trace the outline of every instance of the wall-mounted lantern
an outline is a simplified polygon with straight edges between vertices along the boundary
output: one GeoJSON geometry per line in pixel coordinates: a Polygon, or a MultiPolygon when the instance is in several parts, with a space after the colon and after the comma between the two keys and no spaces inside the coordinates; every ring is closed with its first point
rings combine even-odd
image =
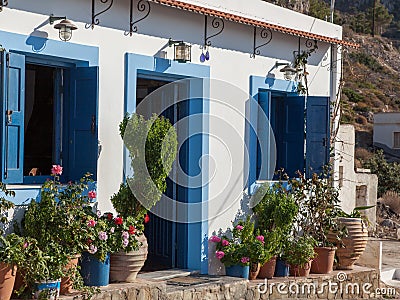
{"type": "Polygon", "coordinates": [[[180,63],[185,63],[189,61],[190,63],[191,59],[191,45],[187,44],[182,41],[177,41],[170,39],[169,40],[168,45],[170,46],[174,45],[174,60],[179,62],[180,63]]]}
{"type": "Polygon", "coordinates": [[[71,39],[72,35],[72,31],[78,29],[78,28],[73,22],[69,20],[65,17],[59,17],[51,15],[50,15],[49,19],[49,23],[52,25],[55,21],[62,20],[62,21],[54,26],[54,28],[59,30],[59,36],[60,40],[64,41],[68,41],[71,39]]]}
{"type": "Polygon", "coordinates": [[[276,62],[275,67],[277,68],[280,66],[284,65],[284,67],[279,71],[284,73],[284,78],[289,81],[293,79],[293,77],[297,74],[298,70],[292,67],[291,67],[289,63],[282,63],[276,62]]]}

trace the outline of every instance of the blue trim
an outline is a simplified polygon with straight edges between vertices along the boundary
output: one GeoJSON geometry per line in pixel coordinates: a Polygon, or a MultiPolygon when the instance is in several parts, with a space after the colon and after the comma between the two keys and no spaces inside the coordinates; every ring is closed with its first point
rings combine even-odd
{"type": "MultiPolygon", "coordinates": [[[[46,38],[29,35],[30,36],[7,32],[0,30],[0,40],[3,47],[8,51],[25,55],[27,63],[32,63],[64,68],[78,67],[97,66],[99,59],[99,47],[77,44],[70,42],[66,43],[58,40],[51,40],[46,38]]],[[[15,198],[9,198],[17,205],[21,204],[32,198],[37,199],[41,187],[36,188],[28,187],[26,188],[22,185],[15,190],[16,194],[15,198]]],[[[24,177],[29,182],[33,182],[40,178],[35,179],[24,177]]]]}
{"type": "Polygon", "coordinates": [[[84,45],[68,42],[68,43],[56,40],[52,40],[45,38],[32,36],[28,36],[19,34],[0,31],[0,40],[3,47],[12,52],[16,52],[24,54],[34,58],[47,59],[51,61],[55,58],[59,61],[65,63],[73,64],[76,66],[97,66],[98,64],[99,51],[98,47],[84,45]]]}
{"type": "MultiPolygon", "coordinates": [[[[202,90],[190,89],[190,98],[187,110],[187,115],[201,114],[202,118],[202,131],[204,134],[189,139],[190,154],[188,163],[188,174],[198,174],[199,170],[198,157],[209,155],[209,138],[207,133],[209,132],[208,114],[209,110],[209,86],[210,68],[207,66],[188,63],[184,64],[165,59],[142,55],[127,53],[125,56],[125,111],[130,113],[135,112],[136,106],[136,83],[138,77],[154,78],[173,81],[186,78],[200,78],[202,82],[202,90]]],[[[208,250],[207,246],[208,234],[208,204],[207,204],[209,192],[207,185],[197,189],[186,189],[185,194],[188,203],[202,201],[202,211],[188,211],[188,218],[201,215],[203,222],[188,224],[178,224],[178,228],[184,235],[184,239],[187,244],[185,254],[178,247],[178,257],[184,257],[186,268],[193,270],[201,270],[202,273],[208,273],[208,250]]],[[[126,175],[130,168],[127,154],[125,151],[124,156],[124,171],[126,175]]],[[[208,168],[202,168],[203,182],[208,182],[208,168]]],[[[189,130],[195,130],[196,125],[194,121],[189,121],[189,130]]],[[[181,244],[184,240],[180,239],[181,244]]]]}
{"type": "Polygon", "coordinates": [[[293,81],[289,81],[267,77],[255,76],[250,76],[250,84],[249,82],[250,90],[249,92],[250,96],[250,103],[247,108],[249,112],[249,119],[250,124],[246,124],[246,139],[245,137],[249,158],[249,172],[247,185],[249,194],[253,194],[256,186],[257,174],[257,134],[258,112],[258,96],[259,90],[262,90],[274,92],[284,93],[288,95],[297,95],[297,83],[293,81]]]}

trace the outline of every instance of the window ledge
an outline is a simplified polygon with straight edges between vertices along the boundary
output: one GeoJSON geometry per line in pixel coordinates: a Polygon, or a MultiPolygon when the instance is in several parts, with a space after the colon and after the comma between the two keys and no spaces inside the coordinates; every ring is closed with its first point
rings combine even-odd
{"type": "Polygon", "coordinates": [[[7,189],[12,190],[17,190],[34,189],[40,189],[42,186],[42,184],[8,184],[6,185],[7,189]]]}

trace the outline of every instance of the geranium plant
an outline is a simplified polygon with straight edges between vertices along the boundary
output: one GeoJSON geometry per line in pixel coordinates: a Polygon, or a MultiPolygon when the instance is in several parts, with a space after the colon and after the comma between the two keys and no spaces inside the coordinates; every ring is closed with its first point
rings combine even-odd
{"type": "Polygon", "coordinates": [[[269,259],[270,255],[267,251],[265,245],[265,236],[254,232],[254,225],[248,217],[245,221],[239,221],[233,228],[228,230],[226,234],[220,237],[218,236],[212,236],[209,241],[216,243],[216,257],[226,266],[239,265],[246,266],[252,263],[263,263],[269,259]]]}
{"type": "Polygon", "coordinates": [[[138,240],[138,237],[143,234],[144,227],[144,223],[140,219],[138,220],[131,216],[126,217],[126,218],[119,216],[114,217],[112,213],[106,213],[105,216],[111,229],[113,233],[110,237],[111,249],[113,253],[117,252],[122,251],[128,252],[134,250],[138,250],[140,243],[138,240]]]}

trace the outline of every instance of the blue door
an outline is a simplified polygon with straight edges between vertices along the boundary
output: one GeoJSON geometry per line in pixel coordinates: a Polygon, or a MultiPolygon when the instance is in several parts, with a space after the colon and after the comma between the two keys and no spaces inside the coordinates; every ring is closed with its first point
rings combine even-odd
{"type": "Polygon", "coordinates": [[[97,109],[98,93],[98,67],[79,67],[71,70],[70,89],[69,114],[68,153],[69,157],[68,162],[69,179],[76,180],[82,177],[85,173],[90,172],[96,181],[97,169],[98,147],[97,109]]]}
{"type": "Polygon", "coordinates": [[[309,178],[314,173],[320,174],[323,170],[323,167],[329,162],[330,140],[330,98],[326,97],[311,97],[307,97],[306,112],[306,173],[309,178]]]}
{"type": "Polygon", "coordinates": [[[25,90],[25,57],[22,55],[1,51],[1,115],[0,119],[1,125],[1,141],[2,145],[1,168],[2,181],[5,183],[23,183],[23,164],[24,120],[25,90]]]}

